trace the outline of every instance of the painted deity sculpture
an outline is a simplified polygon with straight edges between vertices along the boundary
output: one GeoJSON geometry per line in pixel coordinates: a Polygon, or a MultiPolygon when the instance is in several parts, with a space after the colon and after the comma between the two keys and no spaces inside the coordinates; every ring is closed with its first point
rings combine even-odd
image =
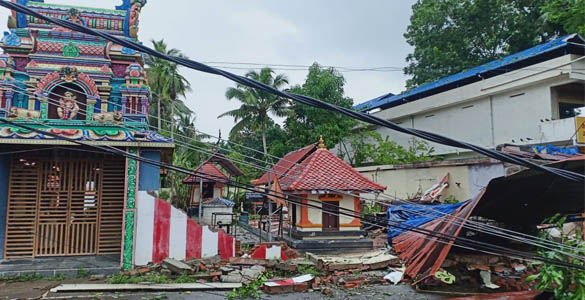
{"type": "Polygon", "coordinates": [[[100,123],[107,123],[122,124],[123,120],[122,112],[120,111],[116,111],[112,112],[94,113],[92,117],[92,120],[100,123]]]}
{"type": "Polygon", "coordinates": [[[26,120],[40,119],[40,113],[41,112],[17,107],[10,107],[7,117],[10,120],[17,120],[21,119],[26,120]]]}
{"type": "Polygon", "coordinates": [[[79,110],[79,107],[76,102],[76,96],[72,92],[66,91],[64,97],[59,100],[59,107],[57,108],[57,112],[60,119],[65,120],[73,120],[76,116],[79,110]]]}

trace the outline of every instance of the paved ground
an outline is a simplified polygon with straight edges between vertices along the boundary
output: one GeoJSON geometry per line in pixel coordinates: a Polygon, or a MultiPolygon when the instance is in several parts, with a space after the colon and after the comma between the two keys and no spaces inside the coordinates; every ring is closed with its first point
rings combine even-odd
{"type": "MultiPolygon", "coordinates": [[[[118,299],[141,300],[162,300],[167,299],[190,300],[203,299],[218,300],[225,299],[227,292],[223,291],[195,292],[168,292],[156,293],[134,292],[106,293],[47,293],[48,288],[55,286],[60,282],[44,281],[36,281],[34,282],[12,283],[0,283],[0,299],[73,299],[98,299],[103,300],[118,299]]],[[[367,299],[371,300],[388,299],[429,300],[437,300],[446,299],[446,296],[420,293],[415,291],[410,285],[405,284],[395,285],[381,285],[369,286],[348,290],[340,288],[333,289],[332,294],[328,296],[324,295],[317,291],[312,292],[275,295],[269,295],[263,294],[260,299],[304,300],[333,299],[367,299]]]]}
{"type": "Polygon", "coordinates": [[[12,277],[20,275],[33,274],[37,274],[43,277],[51,277],[60,274],[70,277],[76,277],[80,270],[93,274],[99,274],[110,275],[120,272],[120,255],[113,256],[91,256],[53,257],[29,259],[20,259],[0,260],[0,277],[12,277]]]}

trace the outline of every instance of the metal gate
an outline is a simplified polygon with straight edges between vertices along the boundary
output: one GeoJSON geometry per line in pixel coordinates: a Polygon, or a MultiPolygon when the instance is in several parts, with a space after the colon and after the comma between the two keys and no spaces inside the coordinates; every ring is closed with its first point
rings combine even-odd
{"type": "Polygon", "coordinates": [[[22,257],[63,256],[107,254],[120,254],[122,232],[122,213],[124,197],[124,160],[114,159],[69,157],[64,159],[22,158],[15,157],[12,164],[8,202],[5,258],[22,257]]]}

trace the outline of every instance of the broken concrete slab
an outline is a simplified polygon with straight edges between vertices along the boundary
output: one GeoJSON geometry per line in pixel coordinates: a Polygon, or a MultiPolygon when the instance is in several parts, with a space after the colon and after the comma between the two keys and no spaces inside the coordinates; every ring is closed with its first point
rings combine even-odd
{"type": "Polygon", "coordinates": [[[199,290],[227,290],[241,287],[242,283],[194,283],[172,284],[157,284],[155,285],[148,283],[142,284],[63,284],[51,289],[51,293],[66,292],[99,292],[132,291],[176,291],[199,290]]]}
{"type": "Polygon", "coordinates": [[[334,271],[340,271],[357,269],[360,270],[374,270],[387,268],[389,266],[395,264],[399,264],[399,258],[390,254],[383,250],[378,251],[372,251],[364,253],[339,255],[332,256],[316,255],[309,253],[307,255],[310,260],[313,261],[318,269],[331,272],[334,271]]]}
{"type": "Polygon", "coordinates": [[[163,267],[164,267],[177,274],[181,274],[185,272],[191,272],[192,268],[192,267],[185,263],[171,258],[165,258],[162,263],[163,267]]]}
{"type": "Polygon", "coordinates": [[[278,294],[292,292],[303,292],[308,290],[309,284],[314,278],[312,275],[308,274],[283,280],[264,282],[264,292],[270,294],[278,294]]]}

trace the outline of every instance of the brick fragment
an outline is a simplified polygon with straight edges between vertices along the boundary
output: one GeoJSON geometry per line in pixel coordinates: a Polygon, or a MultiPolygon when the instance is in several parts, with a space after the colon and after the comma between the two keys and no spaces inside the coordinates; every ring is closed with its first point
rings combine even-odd
{"type": "Polygon", "coordinates": [[[308,282],[301,282],[303,283],[298,283],[294,284],[293,288],[295,292],[306,292],[308,290],[309,286],[308,287],[308,282]]]}

